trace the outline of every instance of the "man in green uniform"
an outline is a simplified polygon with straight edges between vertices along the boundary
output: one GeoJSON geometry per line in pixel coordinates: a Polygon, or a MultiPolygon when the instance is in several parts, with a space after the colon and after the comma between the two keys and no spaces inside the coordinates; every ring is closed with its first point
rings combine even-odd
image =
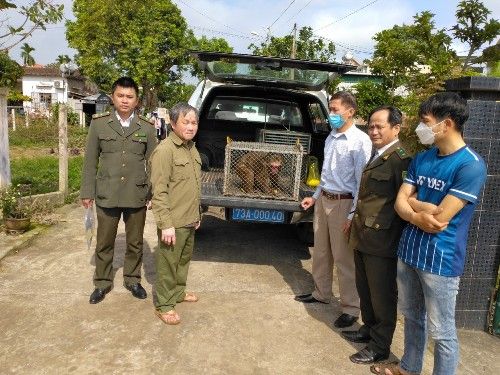
{"type": "Polygon", "coordinates": [[[391,106],[382,106],[372,111],[369,117],[368,132],[373,145],[372,157],[363,171],[357,208],[353,220],[349,243],[349,248],[354,252],[356,285],[360,298],[360,308],[364,325],[357,331],[342,331],[343,336],[350,341],[369,343],[365,348],[349,357],[353,363],[371,363],[387,359],[390,352],[390,347],[396,323],[397,299],[396,273],[397,269],[397,247],[405,223],[394,210],[394,204],[401,184],[411,159],[401,145],[398,139],[403,114],[396,108],[391,106]]]}
{"type": "Polygon", "coordinates": [[[157,316],[167,324],[180,324],[180,318],[175,309],[176,304],[182,302],[196,302],[199,298],[192,293],[186,293],[185,289],[189,266],[194,246],[194,232],[200,226],[201,164],[201,158],[192,140],[198,129],[198,114],[196,109],[186,103],[179,103],[170,110],[170,118],[172,130],[166,139],[162,141],[152,154],[150,163],[151,167],[151,180],[153,193],[152,207],[158,229],[159,246],[156,252],[156,299],[155,304],[157,316]]]}
{"type": "Polygon", "coordinates": [[[112,88],[113,112],[94,116],[89,129],[83,169],[80,197],[84,208],[91,207],[95,199],[98,224],[95,257],[94,291],[91,295],[89,301],[92,305],[101,302],[112,287],[114,274],[112,269],[115,240],[119,221],[122,214],[125,225],[127,247],[123,270],[125,287],[137,298],[144,299],[148,295],[140,283],[143,248],[143,235],[146,213],[146,206],[150,197],[150,189],[148,181],[147,161],[157,143],[154,127],[145,119],[134,113],[138,100],[138,86],[130,77],[123,77],[114,82],[112,88]]]}

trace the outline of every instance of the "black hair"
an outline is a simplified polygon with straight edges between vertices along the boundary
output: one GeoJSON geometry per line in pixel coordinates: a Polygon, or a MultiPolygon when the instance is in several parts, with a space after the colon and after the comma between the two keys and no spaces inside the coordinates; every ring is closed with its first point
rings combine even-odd
{"type": "Polygon", "coordinates": [[[118,86],[126,88],[133,88],[135,91],[137,96],[139,96],[139,89],[137,83],[130,77],[129,77],[123,76],[125,77],[121,77],[115,81],[112,85],[111,92],[113,94],[118,86]]]}
{"type": "Polygon", "coordinates": [[[440,92],[430,97],[420,105],[418,116],[421,118],[426,115],[431,115],[439,121],[442,121],[449,117],[455,124],[456,131],[462,132],[464,123],[466,122],[469,116],[469,111],[467,101],[459,96],[457,93],[449,92],[440,92]]]}
{"type": "Polygon", "coordinates": [[[371,111],[368,117],[368,122],[373,114],[379,111],[386,110],[388,111],[388,121],[392,129],[395,125],[401,125],[402,123],[403,116],[401,111],[397,108],[393,106],[388,105],[384,105],[376,108],[371,111]]]}
{"type": "Polygon", "coordinates": [[[346,91],[340,91],[335,93],[331,96],[330,101],[339,99],[342,105],[348,106],[352,108],[356,111],[357,109],[357,104],[355,96],[350,92],[346,91]]]}
{"type": "Polygon", "coordinates": [[[181,102],[176,104],[170,109],[169,113],[170,121],[175,124],[176,124],[181,114],[184,116],[188,113],[192,111],[194,112],[197,118],[198,118],[198,110],[194,107],[185,102],[181,102]]]}

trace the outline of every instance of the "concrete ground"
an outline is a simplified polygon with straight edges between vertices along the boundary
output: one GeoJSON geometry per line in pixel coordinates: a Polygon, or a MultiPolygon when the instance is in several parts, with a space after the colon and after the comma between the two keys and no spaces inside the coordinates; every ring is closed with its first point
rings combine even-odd
{"type": "MultiPolygon", "coordinates": [[[[177,326],[166,326],[154,314],[151,289],[155,278],[153,254],[157,242],[152,214],[148,213],[145,238],[143,285],[149,293],[147,300],[136,300],[122,285],[124,230],[120,228],[117,243],[115,264],[116,272],[114,288],[99,305],[89,305],[88,299],[92,289],[92,252],[86,249],[83,227],[83,209],[74,205],[62,209],[59,223],[37,234],[23,247],[21,242],[34,235],[29,232],[19,237],[0,235],[0,258],[15,247],[0,263],[0,374],[276,374],[370,374],[369,367],[351,363],[347,357],[364,346],[344,341],[332,323],[339,313],[338,304],[322,305],[304,305],[293,300],[294,294],[308,292],[312,289],[311,261],[306,248],[297,240],[291,227],[232,223],[221,221],[216,212],[206,216],[196,239],[195,253],[189,275],[188,290],[197,292],[200,302],[180,304],[177,309],[183,322],[177,326]]],[[[483,332],[463,331],[459,332],[461,348],[460,374],[500,374],[500,340],[483,332]]],[[[393,345],[394,356],[400,358],[403,348],[402,324],[398,323],[393,345]]],[[[424,375],[432,373],[432,346],[425,355],[424,375]]]]}

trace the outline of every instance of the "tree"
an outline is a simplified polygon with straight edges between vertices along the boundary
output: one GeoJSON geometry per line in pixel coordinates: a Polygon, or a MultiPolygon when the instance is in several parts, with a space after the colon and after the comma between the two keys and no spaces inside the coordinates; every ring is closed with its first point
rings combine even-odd
{"type": "Polygon", "coordinates": [[[177,6],[170,1],[154,0],[143,1],[133,0],[122,2],[107,0],[74,0],[72,9],[77,20],[68,22],[66,35],[70,46],[78,50],[76,61],[83,72],[105,90],[109,90],[112,82],[121,75],[128,75],[134,78],[142,88],[141,96],[143,105],[148,109],[156,107],[158,92],[165,84],[179,79],[179,72],[189,59],[188,51],[194,43],[194,36],[177,6]]]}
{"type": "Polygon", "coordinates": [[[370,80],[362,80],[352,87],[356,93],[356,98],[358,109],[356,115],[368,121],[368,114],[375,108],[384,105],[397,105],[397,100],[395,96],[391,95],[388,91],[382,84],[374,82],[370,80]]]}
{"type": "Polygon", "coordinates": [[[22,16],[22,20],[19,24],[15,25],[8,24],[4,25],[4,21],[0,21],[0,25],[7,30],[4,34],[0,35],[0,52],[6,52],[28,38],[36,31],[41,29],[46,31],[46,25],[56,23],[62,20],[64,7],[63,5],[59,5],[50,0],[33,0],[29,5],[18,7],[13,3],[3,0],[0,3],[0,13],[9,9],[9,8],[18,9],[18,13],[22,16]]]}
{"type": "Polygon", "coordinates": [[[472,56],[480,49],[483,44],[492,42],[500,33],[500,23],[495,19],[488,19],[488,15],[491,13],[480,0],[468,0],[459,2],[456,12],[457,24],[451,28],[454,36],[462,42],[469,44],[469,50],[462,66],[462,72],[465,72],[475,61],[472,56]]]}
{"type": "MultiPolygon", "coordinates": [[[[298,37],[296,41],[296,58],[299,59],[326,61],[335,61],[335,46],[333,42],[325,42],[324,39],[316,37],[313,33],[313,28],[306,26],[300,29],[298,33],[298,37]]],[[[251,44],[248,47],[254,55],[282,57],[290,57],[292,52],[293,36],[291,35],[287,35],[282,37],[270,37],[269,42],[264,42],[259,45],[251,44]]]]}
{"type": "Polygon", "coordinates": [[[71,58],[67,55],[58,55],[56,59],[56,63],[59,65],[70,62],[71,60],[71,58]]]}
{"type": "Polygon", "coordinates": [[[458,74],[457,67],[459,63],[456,54],[451,47],[451,39],[443,29],[436,30],[432,12],[425,11],[414,16],[414,23],[410,25],[396,25],[392,28],[377,33],[373,38],[376,42],[373,58],[371,65],[373,73],[382,76],[384,85],[393,92],[398,88],[403,87],[409,92],[417,95],[417,97],[426,96],[442,88],[445,79],[451,78],[454,74],[458,74]]]}
{"type": "Polygon", "coordinates": [[[481,62],[486,63],[489,69],[489,75],[496,77],[500,77],[500,39],[496,44],[485,49],[483,51],[482,55],[479,60],[481,62]]]}
{"type": "Polygon", "coordinates": [[[13,87],[16,83],[18,78],[22,76],[23,70],[18,63],[10,59],[7,53],[3,52],[0,52],[0,87],[13,87]]]}
{"type": "Polygon", "coordinates": [[[31,66],[35,64],[35,62],[34,58],[31,54],[35,49],[28,44],[24,43],[21,48],[21,57],[25,66],[31,66]]]}
{"type": "MultiPolygon", "coordinates": [[[[209,52],[220,52],[233,53],[233,48],[229,44],[224,38],[212,38],[210,39],[203,35],[199,39],[195,40],[192,48],[193,50],[209,52]]],[[[192,66],[191,73],[192,75],[197,77],[201,80],[203,77],[203,73],[196,61],[192,60],[191,62],[192,66]]]]}

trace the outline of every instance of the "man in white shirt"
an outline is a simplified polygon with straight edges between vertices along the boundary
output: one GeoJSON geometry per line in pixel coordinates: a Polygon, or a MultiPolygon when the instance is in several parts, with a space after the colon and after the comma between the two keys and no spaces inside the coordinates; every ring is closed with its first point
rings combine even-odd
{"type": "Polygon", "coordinates": [[[355,96],[348,92],[337,92],[331,98],[329,104],[329,122],[332,130],[325,142],[324,159],[321,175],[321,182],[313,196],[304,198],[301,204],[305,211],[314,205],[314,246],[312,272],[315,287],[313,293],[296,296],[296,300],[305,303],[329,303],[332,296],[333,266],[336,263],[342,313],[334,322],[335,327],[340,328],[349,327],[358,319],[359,311],[359,298],[355,283],[355,270],[353,252],[348,249],[348,240],[351,223],[357,202],[357,197],[363,169],[370,157],[372,146],[369,136],[355,126],[353,118],[357,108],[355,96]]]}

